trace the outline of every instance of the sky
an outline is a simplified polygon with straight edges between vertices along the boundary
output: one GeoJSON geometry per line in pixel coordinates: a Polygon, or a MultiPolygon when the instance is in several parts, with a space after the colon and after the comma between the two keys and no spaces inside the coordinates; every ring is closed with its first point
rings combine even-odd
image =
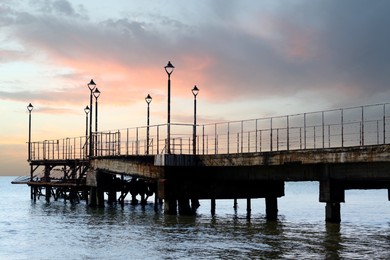
{"type": "Polygon", "coordinates": [[[151,124],[167,123],[167,75],[163,67],[170,61],[176,67],[171,76],[171,121],[191,123],[193,119],[193,97],[191,91],[195,84],[200,90],[197,99],[197,119],[199,124],[203,123],[265,117],[387,102],[390,100],[390,30],[390,1],[384,0],[208,0],[152,0],[146,1],[112,0],[53,0],[0,0],[0,175],[27,175],[28,112],[26,107],[31,102],[34,107],[32,114],[32,141],[78,136],[85,134],[85,120],[84,107],[89,104],[89,90],[86,85],[92,78],[101,92],[99,99],[99,129],[106,130],[146,125],[146,94],[152,95],[151,124]]]}

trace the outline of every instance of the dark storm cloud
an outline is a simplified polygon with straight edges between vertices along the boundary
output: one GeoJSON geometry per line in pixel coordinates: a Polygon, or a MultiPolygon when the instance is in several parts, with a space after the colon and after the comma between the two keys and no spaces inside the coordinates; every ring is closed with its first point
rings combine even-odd
{"type": "MultiPolygon", "coordinates": [[[[268,41],[261,37],[257,37],[244,31],[233,30],[229,28],[215,28],[215,30],[205,28],[203,49],[209,50],[217,56],[218,63],[208,72],[220,80],[223,86],[230,86],[230,91],[234,91],[236,85],[242,95],[288,95],[295,92],[304,90],[315,91],[325,87],[331,88],[347,93],[354,92],[363,97],[374,93],[388,90],[388,81],[390,58],[390,35],[387,31],[390,24],[390,17],[387,12],[390,8],[390,1],[301,1],[295,2],[283,3],[273,15],[276,22],[273,28],[282,40],[278,39],[268,41]],[[291,56],[285,54],[293,49],[293,37],[306,42],[302,55],[307,51],[307,57],[291,56]],[[286,48],[286,52],[278,52],[279,48],[286,48]],[[308,29],[312,33],[305,34],[308,29]],[[338,89],[341,85],[345,89],[338,89]],[[276,23],[282,20],[284,23],[276,23]]],[[[259,16],[263,14],[259,9],[259,16]]]]}

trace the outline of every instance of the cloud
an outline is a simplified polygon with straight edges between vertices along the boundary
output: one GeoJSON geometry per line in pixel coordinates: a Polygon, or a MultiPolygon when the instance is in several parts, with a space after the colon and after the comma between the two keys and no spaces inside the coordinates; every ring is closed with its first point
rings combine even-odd
{"type": "MultiPolygon", "coordinates": [[[[11,27],[13,36],[25,47],[28,54],[45,55],[48,63],[67,68],[73,71],[75,76],[70,82],[89,77],[99,79],[108,102],[126,103],[140,91],[159,93],[165,89],[166,77],[162,68],[169,59],[177,67],[172,77],[176,95],[185,96],[193,85],[197,84],[208,99],[223,102],[234,100],[284,98],[300,93],[312,92],[323,98],[337,93],[346,99],[361,100],[383,93],[387,95],[390,53],[388,49],[390,36],[386,33],[390,18],[387,14],[390,1],[376,1],[369,4],[365,1],[335,1],[309,1],[265,3],[226,1],[209,4],[201,2],[197,10],[199,18],[194,21],[195,11],[190,8],[183,9],[182,17],[190,13],[188,20],[150,13],[133,20],[130,15],[126,17],[114,17],[97,22],[84,18],[88,16],[83,6],[76,9],[69,1],[40,1],[35,5],[39,12],[3,11],[2,23],[11,27]]],[[[56,100],[62,97],[50,95],[56,100]]],[[[9,53],[16,57],[19,53],[9,53]]]]}

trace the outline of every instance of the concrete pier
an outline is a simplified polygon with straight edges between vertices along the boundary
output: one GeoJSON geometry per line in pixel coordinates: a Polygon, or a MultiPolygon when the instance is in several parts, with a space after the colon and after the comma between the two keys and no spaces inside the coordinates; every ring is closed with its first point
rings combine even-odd
{"type": "Polygon", "coordinates": [[[266,212],[266,219],[269,220],[277,220],[278,207],[277,204],[277,197],[267,197],[265,198],[266,212]]]}
{"type": "Polygon", "coordinates": [[[390,201],[390,144],[373,146],[310,150],[284,151],[253,153],[202,155],[183,155],[168,154],[140,156],[114,156],[93,158],[89,161],[69,160],[46,160],[30,162],[31,175],[43,166],[44,175],[37,181],[28,181],[27,184],[31,186],[31,195],[34,201],[41,196],[45,196],[46,201],[50,201],[52,194],[56,201],[60,195],[72,201],[77,201],[88,193],[88,205],[96,207],[105,207],[104,194],[108,193],[108,204],[119,202],[123,208],[126,195],[130,194],[133,205],[138,203],[138,197],[144,206],[149,195],[155,194],[155,210],[158,211],[158,203],[164,199],[164,213],[169,214],[193,214],[199,206],[199,200],[211,200],[211,214],[216,215],[216,199],[233,199],[233,209],[237,210],[237,199],[245,199],[248,216],[252,210],[251,200],[257,198],[265,198],[266,220],[276,220],[278,216],[278,198],[284,196],[284,182],[289,181],[319,181],[319,201],[325,203],[325,221],[330,222],[341,222],[340,204],[345,201],[345,190],[354,189],[387,189],[390,201]],[[117,192],[121,193],[120,198],[116,197],[117,192]],[[55,176],[59,171],[63,176],[55,176]]]}

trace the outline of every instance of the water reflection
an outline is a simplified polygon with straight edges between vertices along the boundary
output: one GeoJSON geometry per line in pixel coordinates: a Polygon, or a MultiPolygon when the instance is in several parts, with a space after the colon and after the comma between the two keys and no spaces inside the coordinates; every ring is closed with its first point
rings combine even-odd
{"type": "Polygon", "coordinates": [[[263,200],[254,200],[250,218],[247,218],[245,201],[240,201],[243,206],[234,212],[232,201],[218,201],[215,215],[211,216],[209,203],[203,202],[196,216],[173,216],[165,215],[161,207],[158,213],[154,212],[153,203],[149,203],[144,207],[125,204],[123,209],[118,205],[107,206],[103,209],[87,207],[84,202],[74,205],[60,201],[53,201],[48,204],[42,200],[30,203],[28,189],[24,196],[17,194],[11,196],[9,190],[4,193],[8,196],[0,208],[1,226],[0,251],[4,259],[47,259],[51,258],[86,259],[253,259],[343,259],[360,259],[365,258],[388,259],[390,250],[390,224],[387,220],[390,215],[390,207],[381,206],[373,210],[373,201],[383,198],[383,192],[375,192],[369,203],[365,203],[361,193],[351,193],[343,210],[344,217],[341,224],[329,224],[324,221],[324,206],[318,202],[317,186],[311,185],[287,186],[287,192],[293,188],[292,194],[281,199],[278,221],[266,221],[263,200]],[[305,186],[316,192],[302,190],[305,186]],[[349,201],[356,201],[355,205],[349,201]]]}
{"type": "Polygon", "coordinates": [[[336,223],[326,223],[326,230],[324,239],[323,244],[324,248],[325,256],[328,259],[340,259],[340,251],[342,251],[342,243],[340,229],[340,224],[336,223]]]}

